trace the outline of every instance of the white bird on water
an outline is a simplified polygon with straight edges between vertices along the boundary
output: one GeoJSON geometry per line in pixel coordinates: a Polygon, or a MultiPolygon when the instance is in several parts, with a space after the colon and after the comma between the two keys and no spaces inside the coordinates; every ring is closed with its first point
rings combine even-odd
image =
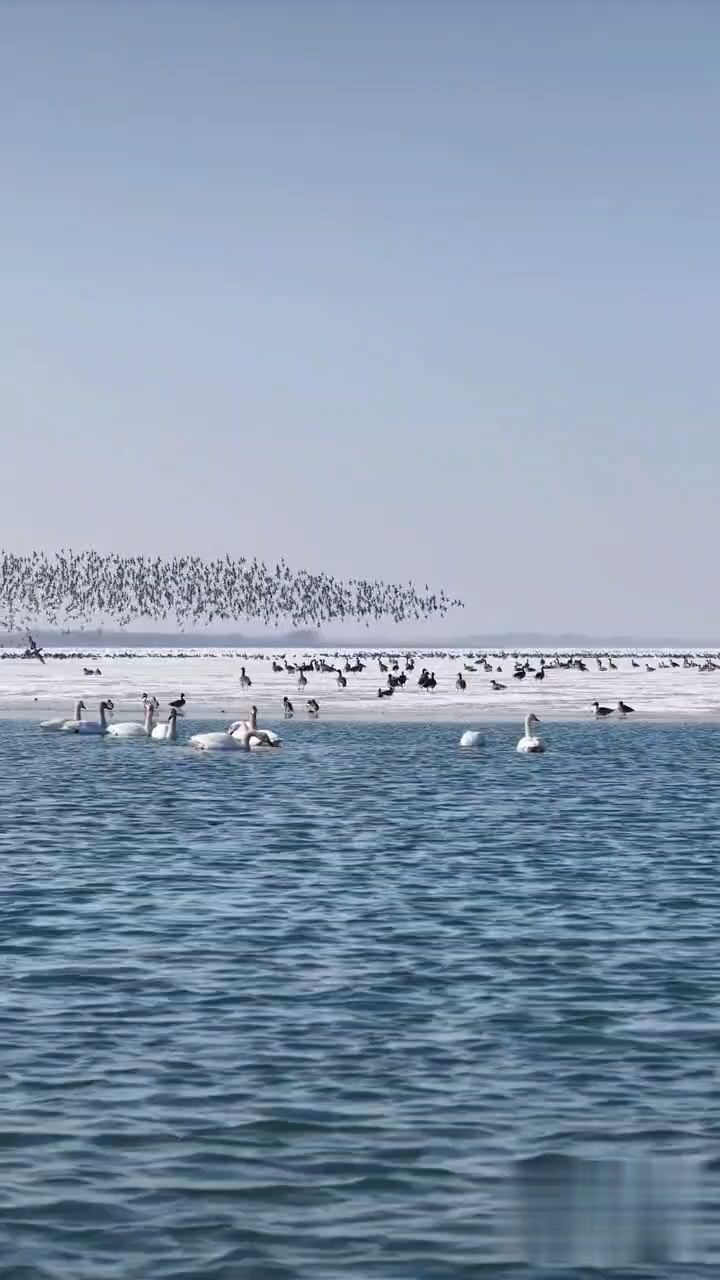
{"type": "Polygon", "coordinates": [[[150,736],[154,741],[173,742],[177,742],[177,721],[178,711],[176,707],[171,707],[167,722],[157,725],[153,728],[150,736]]]}
{"type": "Polygon", "coordinates": [[[190,745],[199,750],[212,751],[248,750],[247,746],[243,748],[240,742],[236,740],[227,731],[214,731],[194,735],[189,739],[190,745]]]}
{"type": "Polygon", "coordinates": [[[115,709],[111,699],[101,701],[99,711],[100,717],[98,721],[67,721],[63,727],[62,732],[73,733],[83,736],[89,735],[96,736],[104,736],[107,732],[107,725],[106,712],[115,709]]]}
{"type": "Polygon", "coordinates": [[[253,705],[251,709],[250,719],[246,721],[238,721],[230,725],[227,732],[237,741],[251,750],[274,748],[280,745],[281,740],[278,734],[271,730],[257,728],[257,707],[253,705]]]}
{"type": "Polygon", "coordinates": [[[483,744],[482,734],[478,731],[466,730],[462,735],[459,741],[460,748],[473,748],[483,744]]]}
{"type": "Polygon", "coordinates": [[[534,725],[539,724],[539,720],[532,711],[525,718],[524,724],[525,732],[523,737],[518,741],[516,750],[521,753],[541,753],[545,751],[545,745],[542,739],[533,732],[534,725]]]}
{"type": "Polygon", "coordinates": [[[64,729],[66,725],[80,722],[82,718],[82,711],[87,709],[84,701],[80,700],[75,703],[75,712],[74,717],[71,721],[66,717],[44,721],[40,725],[41,729],[47,731],[60,731],[64,729]]]}
{"type": "Polygon", "coordinates": [[[133,721],[110,724],[107,729],[107,736],[126,739],[137,738],[145,738],[150,736],[153,730],[153,723],[155,707],[151,700],[145,700],[144,722],[133,721]]]}

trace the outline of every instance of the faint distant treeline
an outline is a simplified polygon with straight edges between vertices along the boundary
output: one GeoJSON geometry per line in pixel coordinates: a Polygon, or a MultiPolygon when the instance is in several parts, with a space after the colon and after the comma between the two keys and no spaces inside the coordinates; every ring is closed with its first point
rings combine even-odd
{"type": "Polygon", "coordinates": [[[282,560],[271,568],[261,561],[242,558],[154,557],[63,551],[49,555],[39,551],[23,557],[0,551],[0,624],[10,628],[42,620],[54,625],[85,623],[104,618],[123,626],[140,619],[164,620],[172,617],[180,625],[247,619],[278,626],[281,620],[290,620],[294,626],[318,625],[333,620],[350,620],[368,623],[384,619],[399,623],[445,615],[449,608],[462,606],[462,601],[448,598],[445,593],[419,592],[411,582],[405,585],[360,579],[339,580],[327,574],[293,570],[282,560]]]}

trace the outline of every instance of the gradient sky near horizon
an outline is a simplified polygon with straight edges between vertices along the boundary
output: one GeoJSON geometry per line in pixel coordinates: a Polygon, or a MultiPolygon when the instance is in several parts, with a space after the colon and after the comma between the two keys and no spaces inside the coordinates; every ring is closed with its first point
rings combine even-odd
{"type": "Polygon", "coordinates": [[[711,635],[720,631],[716,511],[720,475],[719,260],[720,5],[713,0],[186,0],[6,1],[0,7],[0,119],[3,191],[0,213],[1,542],[9,550],[89,546],[122,552],[248,554],[335,573],[427,581],[467,600],[466,612],[445,624],[448,631],[527,629],[711,635]]]}

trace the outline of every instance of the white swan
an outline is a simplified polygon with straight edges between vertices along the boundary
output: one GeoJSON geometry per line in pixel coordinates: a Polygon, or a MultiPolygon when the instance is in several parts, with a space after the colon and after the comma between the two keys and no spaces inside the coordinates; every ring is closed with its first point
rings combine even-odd
{"type": "Polygon", "coordinates": [[[261,729],[257,727],[257,707],[253,705],[251,709],[250,719],[246,721],[238,721],[229,726],[227,732],[236,740],[251,750],[274,748],[280,745],[281,740],[278,734],[271,730],[261,729]]]}
{"type": "Polygon", "coordinates": [[[539,719],[531,712],[525,718],[524,726],[525,728],[525,734],[517,743],[517,751],[521,753],[541,753],[545,751],[545,745],[542,739],[533,733],[533,726],[540,723],[539,719]]]}
{"type": "Polygon", "coordinates": [[[189,739],[190,745],[198,749],[207,751],[224,750],[249,750],[249,745],[243,744],[226,731],[217,731],[195,734],[189,739]]]}
{"type": "Polygon", "coordinates": [[[467,730],[462,735],[459,741],[460,748],[472,748],[482,745],[483,740],[480,732],[476,731],[467,730]]]}
{"type": "Polygon", "coordinates": [[[145,700],[145,715],[144,722],[134,721],[110,724],[107,729],[107,735],[112,737],[125,739],[149,737],[153,730],[153,722],[155,710],[152,700],[145,700]]]}
{"type": "Polygon", "coordinates": [[[151,738],[156,741],[173,742],[177,742],[177,718],[178,712],[176,708],[172,707],[166,723],[159,724],[152,729],[151,738]]]}
{"type": "Polygon", "coordinates": [[[75,733],[83,736],[88,735],[106,735],[107,728],[106,712],[114,709],[113,702],[109,699],[100,702],[100,716],[99,721],[67,721],[64,725],[62,731],[75,733]]]}
{"type": "Polygon", "coordinates": [[[80,700],[75,704],[75,712],[73,720],[70,720],[66,717],[41,722],[40,729],[47,731],[62,731],[66,725],[78,722],[82,719],[82,711],[87,709],[84,701],[80,700]]]}

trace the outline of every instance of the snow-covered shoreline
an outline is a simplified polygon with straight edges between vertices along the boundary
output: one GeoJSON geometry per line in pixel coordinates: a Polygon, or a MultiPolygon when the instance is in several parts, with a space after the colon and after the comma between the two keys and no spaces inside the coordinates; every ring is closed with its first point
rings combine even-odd
{"type": "MultiPolygon", "coordinates": [[[[476,664],[476,656],[465,651],[397,650],[402,671],[406,651],[415,655],[415,670],[407,673],[409,683],[391,697],[379,699],[376,691],[388,680],[377,660],[388,652],[366,651],[364,672],[347,674],[347,688],[339,688],[334,674],[308,671],[306,688],[298,689],[298,675],[271,669],[280,654],[267,649],[221,650],[192,648],[173,650],[141,649],[125,651],[93,648],[93,659],[83,658],[80,651],[61,659],[48,649],[45,663],[10,655],[0,663],[0,717],[39,718],[69,710],[80,697],[92,708],[104,697],[112,698],[118,711],[139,708],[142,693],[154,693],[163,705],[183,692],[187,700],[186,715],[197,719],[233,716],[255,702],[266,721],[280,720],[284,694],[294,703],[296,716],[304,716],[306,699],[314,696],[320,704],[320,717],[341,720],[406,721],[446,720],[464,723],[522,718],[529,709],[545,720],[589,719],[594,699],[612,708],[621,699],[635,708],[635,719],[720,719],[720,671],[700,671],[697,666],[670,666],[671,650],[614,651],[615,670],[609,668],[602,650],[604,670],[599,670],[593,650],[587,654],[587,671],[547,666],[544,680],[534,679],[539,666],[537,652],[517,654],[521,662],[528,656],[532,669],[522,681],[513,678],[516,653],[488,655],[494,672],[464,670],[476,664]],[[417,679],[423,665],[435,673],[437,687],[431,694],[417,687],[417,679]],[[245,692],[240,686],[240,672],[244,665],[253,685],[245,692]],[[99,666],[102,675],[84,676],[83,667],[99,666]],[[465,692],[455,688],[458,671],[468,683],[465,692]],[[493,678],[508,687],[496,693],[489,683],[493,678]]],[[[317,649],[283,654],[291,666],[319,658],[339,668],[358,651],[317,649]]],[[[709,651],[682,650],[701,666],[709,651]]],[[[545,662],[552,664],[556,651],[544,650],[545,662]]],[[[720,666],[720,650],[711,654],[720,666]]]]}

